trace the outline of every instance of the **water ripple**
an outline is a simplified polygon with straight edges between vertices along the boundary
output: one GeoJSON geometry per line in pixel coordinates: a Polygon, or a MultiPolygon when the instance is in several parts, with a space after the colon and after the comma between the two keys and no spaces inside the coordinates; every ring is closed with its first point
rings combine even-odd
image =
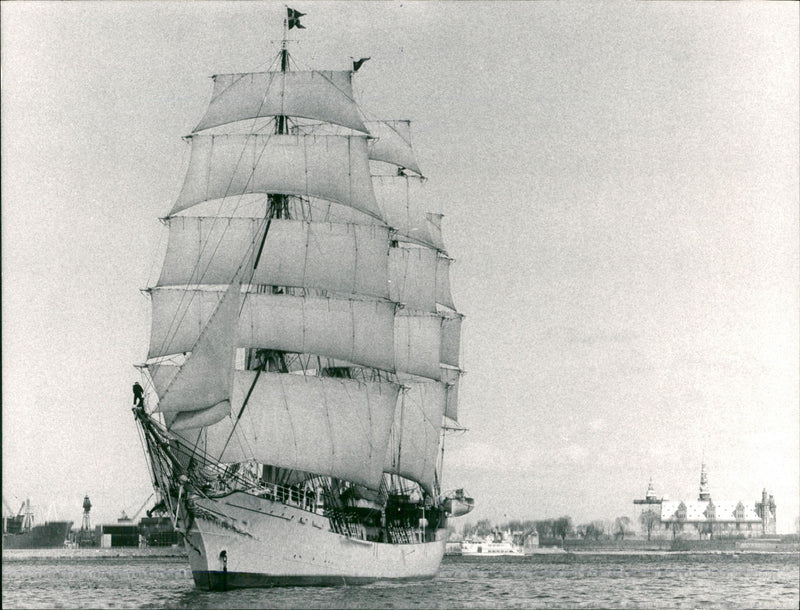
{"type": "Polygon", "coordinates": [[[515,558],[446,558],[435,580],[412,583],[381,582],[359,587],[314,588],[303,587],[232,591],[225,593],[196,591],[185,557],[140,557],[15,555],[3,552],[2,601],[5,608],[353,608],[595,608],[797,608],[800,602],[800,571],[798,554],[698,555],[568,555],[515,558]]]}

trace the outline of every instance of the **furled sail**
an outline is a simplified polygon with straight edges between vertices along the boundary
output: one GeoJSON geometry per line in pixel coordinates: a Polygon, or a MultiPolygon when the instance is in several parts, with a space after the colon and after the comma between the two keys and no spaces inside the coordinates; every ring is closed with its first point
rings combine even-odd
{"type": "Polygon", "coordinates": [[[386,472],[397,474],[417,482],[429,493],[433,493],[442,419],[445,409],[445,387],[443,383],[429,382],[405,382],[400,404],[397,408],[391,442],[388,447],[384,468],[386,472]]]}
{"type": "MultiPolygon", "coordinates": [[[[338,477],[375,489],[380,486],[389,435],[394,415],[399,386],[386,382],[362,382],[353,380],[274,373],[260,373],[238,425],[225,451],[223,449],[233,426],[233,418],[225,418],[201,435],[199,448],[209,455],[221,456],[221,462],[232,463],[254,459],[263,463],[338,477]]],[[[234,375],[232,413],[238,413],[257,375],[256,371],[236,371],[234,375]]]]}
{"type": "Polygon", "coordinates": [[[236,330],[241,299],[241,282],[235,281],[225,292],[196,341],[191,347],[191,354],[160,397],[158,409],[163,412],[175,412],[203,410],[230,400],[231,378],[235,348],[236,330]]]}
{"type": "Polygon", "coordinates": [[[425,198],[422,178],[411,176],[373,176],[374,192],[381,210],[381,216],[389,226],[396,230],[397,239],[430,247],[445,252],[445,247],[441,237],[441,229],[434,221],[425,198]]]}
{"type": "MultiPolygon", "coordinates": [[[[271,219],[258,265],[250,282],[256,284],[312,288],[384,298],[389,298],[387,275],[389,241],[388,228],[376,225],[361,225],[279,219],[271,219]]],[[[227,283],[243,260],[251,270],[268,222],[264,219],[248,218],[178,217],[169,218],[169,238],[166,257],[157,286],[227,283]]]]}
{"type": "Polygon", "coordinates": [[[369,133],[374,139],[369,142],[369,159],[389,163],[422,175],[418,165],[412,148],[410,122],[406,120],[390,120],[386,121],[370,121],[366,123],[369,133]]]}
{"type": "Polygon", "coordinates": [[[361,119],[352,93],[352,71],[292,71],[288,72],[268,72],[215,75],[211,101],[205,115],[194,131],[198,131],[246,119],[283,115],[324,121],[366,133],[367,129],[361,119]]]}
{"type": "MultiPolygon", "coordinates": [[[[402,371],[438,380],[442,319],[441,315],[404,309],[397,311],[393,302],[339,298],[261,293],[249,293],[245,301],[239,318],[237,346],[273,349],[326,356],[388,371],[402,371]]],[[[213,290],[177,290],[166,288],[150,289],[152,304],[152,320],[150,349],[148,357],[152,358],[189,351],[215,309],[221,293],[213,290]]]]}
{"type": "Polygon", "coordinates": [[[349,206],[376,217],[380,217],[371,182],[367,154],[367,138],[363,136],[275,135],[231,135],[189,135],[192,147],[189,165],[183,187],[169,215],[173,215],[203,201],[252,193],[271,193],[319,197],[349,206]]]}

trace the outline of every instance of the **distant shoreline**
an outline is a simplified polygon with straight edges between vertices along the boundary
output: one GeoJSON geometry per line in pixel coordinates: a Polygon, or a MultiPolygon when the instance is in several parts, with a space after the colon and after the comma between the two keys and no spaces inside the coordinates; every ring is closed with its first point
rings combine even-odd
{"type": "Polygon", "coordinates": [[[776,537],[744,538],[739,539],[725,538],[699,540],[695,539],[659,539],[647,540],[639,539],[611,540],[567,539],[562,542],[558,540],[556,545],[569,552],[631,552],[635,553],[651,551],[656,552],[698,552],[702,553],[717,552],[763,552],[767,551],[782,552],[795,552],[800,551],[800,541],[795,537],[780,538],[776,537]]]}
{"type": "MultiPolygon", "coordinates": [[[[55,559],[86,560],[103,560],[126,559],[140,560],[181,559],[187,556],[185,549],[180,547],[155,547],[145,548],[123,547],[106,548],[2,549],[2,561],[50,560],[55,559]]],[[[722,549],[697,547],[689,549],[647,548],[621,548],[598,544],[593,548],[568,548],[563,551],[555,552],[548,550],[512,559],[523,559],[533,557],[576,555],[600,555],[641,556],[688,555],[800,555],[800,546],[796,543],[784,543],[765,548],[722,549]]],[[[471,556],[467,558],[479,561],[487,559],[505,559],[507,558],[471,556]]],[[[445,556],[452,558],[463,556],[453,553],[445,556]]]]}
{"type": "MultiPolygon", "coordinates": [[[[537,549],[526,549],[526,555],[584,554],[589,555],[666,555],[689,554],[697,555],[720,554],[732,555],[749,554],[800,554],[800,541],[795,537],[788,537],[784,539],[774,538],[727,539],[700,540],[678,539],[655,539],[650,541],[639,539],[613,540],[568,539],[564,540],[547,540],[548,544],[541,546],[537,549]]],[[[448,543],[447,555],[460,556],[457,542],[448,543]]]]}
{"type": "Polygon", "coordinates": [[[713,549],[703,550],[699,549],[689,550],[570,550],[566,551],[567,554],[586,555],[785,555],[800,554],[800,549],[775,550],[717,550],[713,549]]]}
{"type": "Polygon", "coordinates": [[[448,553],[444,557],[470,559],[475,561],[515,559],[524,559],[534,557],[562,557],[570,555],[625,556],[663,556],[686,555],[730,555],[734,556],[743,555],[751,556],[762,555],[800,555],[800,549],[777,550],[657,550],[567,550],[559,553],[545,552],[536,552],[520,556],[510,557],[506,556],[476,555],[465,556],[455,553],[448,553]]]}
{"type": "Polygon", "coordinates": [[[34,549],[2,549],[2,560],[53,559],[63,558],[76,559],[89,559],[140,558],[144,559],[161,558],[181,558],[187,556],[185,549],[180,547],[150,547],[146,548],[126,547],[113,547],[109,548],[56,548],[34,549]]]}

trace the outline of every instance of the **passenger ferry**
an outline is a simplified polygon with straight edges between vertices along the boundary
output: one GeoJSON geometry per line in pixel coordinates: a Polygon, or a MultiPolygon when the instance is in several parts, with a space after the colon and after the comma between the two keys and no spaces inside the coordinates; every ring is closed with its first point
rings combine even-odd
{"type": "Polygon", "coordinates": [[[524,550],[522,546],[514,544],[511,534],[507,531],[501,533],[497,531],[483,539],[470,539],[462,541],[461,546],[461,556],[524,556],[524,550]]]}

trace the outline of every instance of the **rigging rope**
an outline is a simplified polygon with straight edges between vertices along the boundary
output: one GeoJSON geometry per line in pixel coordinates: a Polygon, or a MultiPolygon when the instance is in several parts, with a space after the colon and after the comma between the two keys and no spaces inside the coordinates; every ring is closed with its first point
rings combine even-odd
{"type": "Polygon", "coordinates": [[[266,361],[263,361],[257,370],[256,375],[250,387],[239,411],[230,433],[217,459],[220,461],[235,431],[249,400],[261,373],[266,366],[266,361]]]}

